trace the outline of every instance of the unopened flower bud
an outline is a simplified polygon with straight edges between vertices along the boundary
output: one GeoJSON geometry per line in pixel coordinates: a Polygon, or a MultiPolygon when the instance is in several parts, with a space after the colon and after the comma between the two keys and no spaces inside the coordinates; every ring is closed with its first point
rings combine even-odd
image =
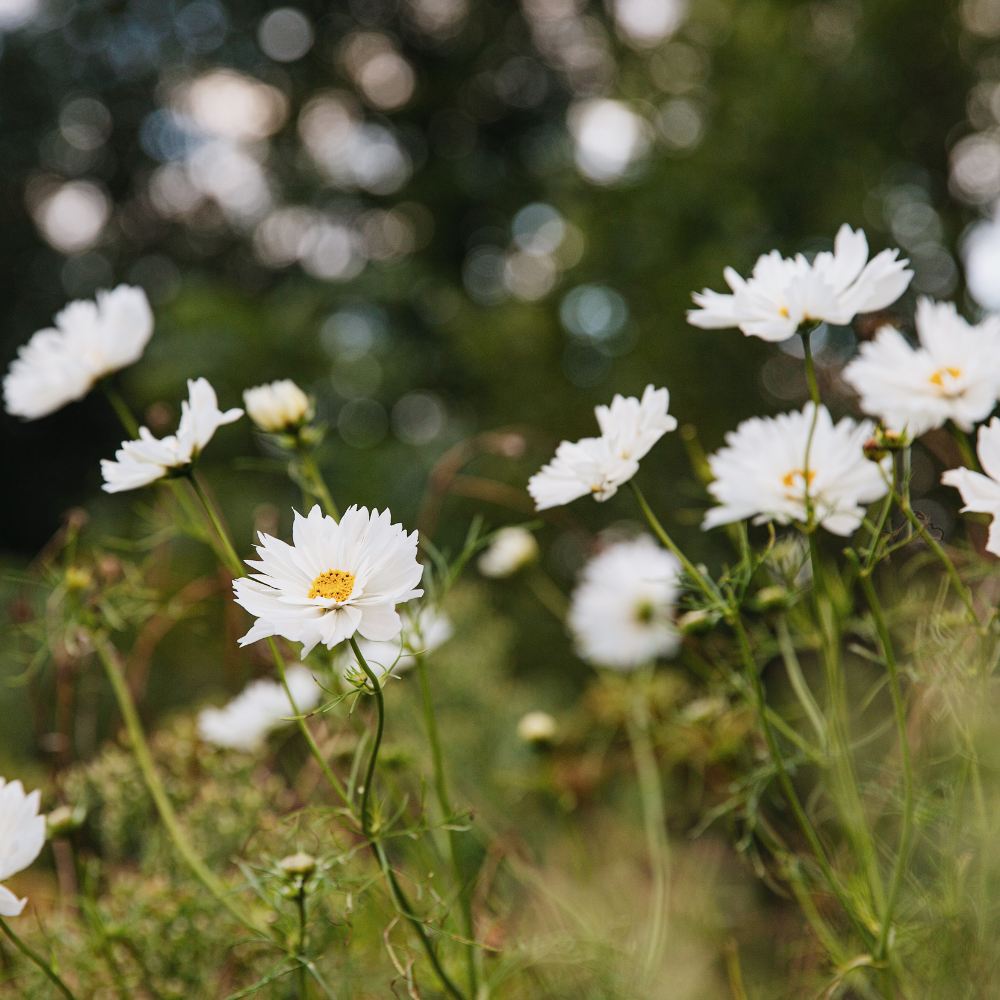
{"type": "Polygon", "coordinates": [[[772,585],[761,588],[755,595],[755,604],[758,609],[765,610],[780,607],[786,604],[789,596],[787,588],[781,585],[772,585]]]}
{"type": "Polygon", "coordinates": [[[897,433],[888,431],[878,426],[874,432],[872,438],[867,441],[863,448],[866,459],[875,462],[880,462],[891,452],[898,451],[905,447],[908,443],[905,433],[897,433]]]}
{"type": "Polygon", "coordinates": [[[717,620],[717,616],[706,609],[696,609],[680,615],[676,623],[679,630],[683,632],[698,632],[705,631],[713,626],[717,620]]]}
{"type": "Polygon", "coordinates": [[[277,433],[296,427],[311,416],[312,404],[308,395],[290,379],[285,379],[248,389],[243,394],[246,411],[258,428],[267,433],[277,433]]]}
{"type": "Polygon", "coordinates": [[[87,811],[83,806],[72,807],[68,805],[64,805],[57,808],[47,815],[46,820],[47,831],[50,839],[63,838],[80,827],[86,819],[87,811]]]}
{"type": "Polygon", "coordinates": [[[538,545],[532,532],[520,527],[512,526],[503,528],[497,531],[491,543],[478,561],[478,568],[483,575],[494,578],[501,578],[511,576],[523,567],[535,561],[538,556],[538,545]]]}
{"type": "Polygon", "coordinates": [[[93,576],[89,569],[80,567],[74,567],[72,566],[67,568],[65,575],[65,582],[67,587],[72,590],[81,590],[88,589],[93,583],[93,576]]]}
{"type": "Polygon", "coordinates": [[[278,865],[289,878],[300,877],[307,878],[316,868],[316,859],[303,851],[283,858],[278,865]]]}
{"type": "Polygon", "coordinates": [[[517,730],[518,735],[521,739],[530,744],[542,744],[551,743],[555,738],[558,728],[556,720],[550,715],[542,711],[533,711],[524,715],[518,723],[517,730]]]}

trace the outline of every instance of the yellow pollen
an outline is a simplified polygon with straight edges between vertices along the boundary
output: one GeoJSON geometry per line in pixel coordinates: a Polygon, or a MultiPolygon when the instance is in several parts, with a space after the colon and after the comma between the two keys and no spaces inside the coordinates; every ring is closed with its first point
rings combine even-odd
{"type": "Polygon", "coordinates": [[[320,597],[341,602],[346,601],[352,593],[355,580],[355,575],[339,569],[331,569],[316,577],[308,594],[309,599],[320,597]]]}
{"type": "Polygon", "coordinates": [[[952,378],[957,379],[962,375],[961,369],[950,367],[946,367],[937,371],[930,377],[929,381],[939,387],[943,387],[943,374],[948,373],[952,378]]]}
{"type": "Polygon", "coordinates": [[[804,473],[803,470],[794,470],[785,474],[782,478],[783,485],[789,488],[794,487],[795,477],[800,477],[804,479],[807,486],[811,485],[817,473],[813,470],[809,470],[808,473],[804,473]]]}
{"type": "Polygon", "coordinates": [[[789,318],[789,310],[787,306],[782,306],[779,310],[779,315],[784,316],[782,317],[789,318]]]}

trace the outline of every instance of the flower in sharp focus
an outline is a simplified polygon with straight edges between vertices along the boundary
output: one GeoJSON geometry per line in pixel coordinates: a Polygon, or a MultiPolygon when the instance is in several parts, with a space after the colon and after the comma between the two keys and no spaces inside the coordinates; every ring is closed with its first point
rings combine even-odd
{"type": "Polygon", "coordinates": [[[568,624],[580,656],[595,665],[622,670],[631,670],[674,652],[679,644],[679,635],[674,625],[674,605],[678,588],[679,562],[672,554],[659,547],[650,537],[643,536],[635,540],[613,544],[591,560],[584,568],[580,581],[572,596],[568,624]]]}
{"type": "Polygon", "coordinates": [[[924,297],[918,301],[915,322],[920,344],[915,350],[899,331],[888,325],[880,329],[875,340],[861,345],[860,355],[845,368],[843,377],[859,394],[864,412],[880,417],[891,432],[906,433],[912,439],[951,420],[966,432],[992,412],[1000,392],[1000,317],[991,316],[975,327],[958,314],[954,303],[936,303],[924,297]]]}
{"type": "MultiPolygon", "coordinates": [[[[39,855],[45,842],[46,832],[46,820],[44,815],[39,815],[40,792],[36,790],[26,795],[20,780],[8,783],[0,776],[0,882],[4,881],[29,866],[39,855]]],[[[20,899],[0,883],[0,917],[19,916],[28,900],[20,899]]]]}
{"type": "Polygon", "coordinates": [[[54,327],[37,331],[19,351],[3,381],[5,407],[8,413],[28,419],[36,419],[55,412],[70,402],[83,398],[98,380],[139,360],[153,332],[153,316],[146,294],[141,288],[121,285],[113,290],[97,292],[96,301],[82,300],[72,302],[56,315],[54,327]]]}
{"type": "Polygon", "coordinates": [[[218,427],[239,419],[244,412],[237,407],[224,412],[219,410],[216,392],[205,378],[188,380],[189,400],[182,402],[182,413],[177,433],[157,440],[146,427],[140,427],[138,440],[124,441],[114,460],[101,460],[104,491],[111,493],[139,488],[191,465],[211,439],[218,427]]]}
{"type": "Polygon", "coordinates": [[[865,457],[864,446],[873,433],[871,421],[857,423],[846,417],[835,425],[825,405],[816,413],[810,401],[801,412],[786,413],[773,418],[751,418],[726,435],[727,444],[708,459],[715,480],[706,488],[721,505],[707,510],[702,526],[703,530],[750,518],[757,524],[772,520],[782,524],[811,521],[807,505],[812,508],[811,520],[838,535],[847,536],[860,526],[867,504],[885,495],[889,490],[885,477],[891,469],[891,456],[876,464],[865,457]]]}
{"type": "Polygon", "coordinates": [[[386,641],[397,637],[403,625],[395,605],[423,595],[416,587],[424,569],[416,559],[417,532],[407,534],[400,524],[392,524],[389,510],[381,513],[351,506],[339,523],[314,506],[306,518],[295,512],[292,545],[262,533],[257,551],[261,559],[246,563],[256,571],[248,578],[233,581],[237,602],[258,619],[240,642],[241,646],[276,634],[302,644],[303,659],[320,642],[330,649],[356,633],[367,640],[386,641]]]}
{"type": "Polygon", "coordinates": [[[733,294],[722,294],[706,289],[691,296],[700,309],[688,311],[688,323],[706,329],[739,328],[746,335],[774,342],[782,341],[794,335],[803,323],[825,321],[835,325],[847,325],[857,313],[878,311],[895,302],[907,288],[913,275],[906,267],[908,260],[897,260],[899,250],[884,250],[868,262],[868,244],[864,232],[844,224],[837,233],[834,252],[818,252],[811,264],[801,253],[792,259],[782,257],[777,250],[759,258],[749,279],[745,280],[732,268],[725,268],[724,277],[733,294]]]}
{"type": "Polygon", "coordinates": [[[538,556],[538,544],[532,532],[518,526],[508,526],[497,531],[488,547],[479,558],[477,565],[482,575],[493,578],[503,578],[511,576],[527,565],[535,561],[538,556]]]}
{"type": "Polygon", "coordinates": [[[312,403],[308,395],[291,379],[283,379],[245,390],[243,396],[247,414],[258,428],[266,433],[278,433],[296,427],[309,417],[312,409],[312,403]]]}
{"type": "Polygon", "coordinates": [[[320,702],[321,688],[309,670],[301,665],[294,665],[287,669],[285,677],[294,703],[294,709],[283,686],[278,681],[263,679],[251,682],[244,690],[221,709],[207,708],[200,712],[198,718],[198,733],[200,738],[222,748],[250,751],[260,748],[269,733],[291,721],[296,715],[295,708],[300,713],[311,711],[320,702]]]}
{"type": "MultiPolygon", "coordinates": [[[[416,653],[428,654],[446,642],[453,636],[453,628],[448,616],[430,606],[425,606],[414,615],[406,608],[402,615],[402,630],[396,638],[386,641],[374,641],[362,638],[357,640],[360,651],[371,671],[380,679],[389,673],[398,675],[412,669],[416,662],[416,653]]],[[[361,671],[350,645],[345,643],[342,648],[342,668],[345,675],[351,671],[361,671]]]]}
{"type": "Polygon", "coordinates": [[[615,396],[610,407],[597,406],[595,412],[602,433],[600,438],[586,438],[576,442],[563,441],[557,448],[555,458],[528,481],[528,491],[536,503],[537,511],[563,505],[589,493],[598,501],[606,501],[638,471],[640,461],[664,433],[676,428],[676,419],[668,414],[669,394],[666,389],[655,390],[648,384],[642,398],[615,396]]]}
{"type": "Polygon", "coordinates": [[[942,483],[959,490],[964,504],[963,512],[989,513],[993,518],[990,527],[986,550],[1000,557],[1000,419],[994,416],[989,425],[981,425],[978,432],[977,453],[985,475],[963,467],[949,470],[942,475],[942,483]]]}

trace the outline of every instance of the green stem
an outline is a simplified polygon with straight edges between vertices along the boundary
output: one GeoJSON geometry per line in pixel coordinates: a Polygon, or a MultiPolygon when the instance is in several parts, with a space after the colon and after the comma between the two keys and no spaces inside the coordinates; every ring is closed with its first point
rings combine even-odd
{"type": "Polygon", "coordinates": [[[129,407],[123,398],[111,384],[108,379],[104,379],[100,384],[105,395],[131,439],[137,439],[139,435],[139,426],[129,407]]]}
{"type": "Polygon", "coordinates": [[[825,756],[827,749],[827,728],[821,712],[802,673],[785,618],[781,616],[778,620],[776,629],[779,647],[790,683],[818,737],[821,753],[825,756]]]}
{"type": "Polygon", "coordinates": [[[813,321],[810,325],[803,324],[799,330],[803,346],[806,374],[810,397],[817,409],[821,404],[821,400],[810,343],[811,332],[819,325],[813,321]]]}
{"type": "Polygon", "coordinates": [[[981,472],[981,468],[974,450],[967,436],[953,421],[948,421],[948,428],[959,450],[962,460],[967,467],[974,471],[981,472]]]}
{"type": "Polygon", "coordinates": [[[310,492],[318,497],[325,513],[330,516],[337,522],[340,518],[339,513],[313,455],[308,451],[303,449],[300,453],[300,469],[310,485],[310,492]]]}
{"type": "Polygon", "coordinates": [[[653,671],[648,670],[634,693],[632,710],[627,722],[627,728],[637,774],[643,809],[644,823],[652,874],[653,895],[650,914],[650,934],[645,961],[646,975],[650,975],[660,966],[669,917],[670,867],[670,850],[666,832],[666,815],[660,774],[650,734],[651,727],[648,703],[653,671]]]}
{"type": "Polygon", "coordinates": [[[0,929],[22,953],[42,971],[47,977],[60,991],[67,1000],[76,1000],[74,995],[48,962],[26,944],[12,929],[4,919],[0,916],[0,929]]]}
{"type": "Polygon", "coordinates": [[[196,493],[220,541],[227,566],[236,578],[244,575],[243,564],[236,552],[228,533],[205,490],[196,474],[192,468],[189,478],[196,493]]]}
{"type": "Polygon", "coordinates": [[[569,602],[566,596],[545,571],[536,565],[526,570],[524,574],[524,578],[535,597],[555,618],[561,622],[565,621],[568,610],[569,602]]]}
{"type": "Polygon", "coordinates": [[[307,1000],[309,979],[308,966],[305,958],[307,921],[306,916],[306,896],[304,884],[299,887],[297,899],[297,905],[299,920],[299,929],[296,952],[299,960],[299,965],[297,970],[298,988],[298,1000],[307,1000]]]}

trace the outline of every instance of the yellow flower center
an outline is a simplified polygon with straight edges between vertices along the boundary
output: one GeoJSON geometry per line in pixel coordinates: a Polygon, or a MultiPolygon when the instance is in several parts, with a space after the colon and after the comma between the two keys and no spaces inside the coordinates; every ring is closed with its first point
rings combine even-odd
{"type": "Polygon", "coordinates": [[[355,579],[355,575],[339,569],[331,569],[316,577],[308,594],[309,599],[320,597],[341,602],[346,601],[350,596],[353,590],[355,579]]]}
{"type": "Polygon", "coordinates": [[[816,472],[810,469],[807,473],[802,470],[793,470],[782,476],[782,481],[785,487],[792,488],[795,484],[796,476],[804,481],[806,486],[810,486],[815,478],[816,472]]]}
{"type": "Polygon", "coordinates": [[[960,378],[962,374],[962,370],[954,367],[945,367],[937,371],[930,377],[929,381],[940,388],[943,388],[945,374],[949,375],[954,379],[960,378]]]}

